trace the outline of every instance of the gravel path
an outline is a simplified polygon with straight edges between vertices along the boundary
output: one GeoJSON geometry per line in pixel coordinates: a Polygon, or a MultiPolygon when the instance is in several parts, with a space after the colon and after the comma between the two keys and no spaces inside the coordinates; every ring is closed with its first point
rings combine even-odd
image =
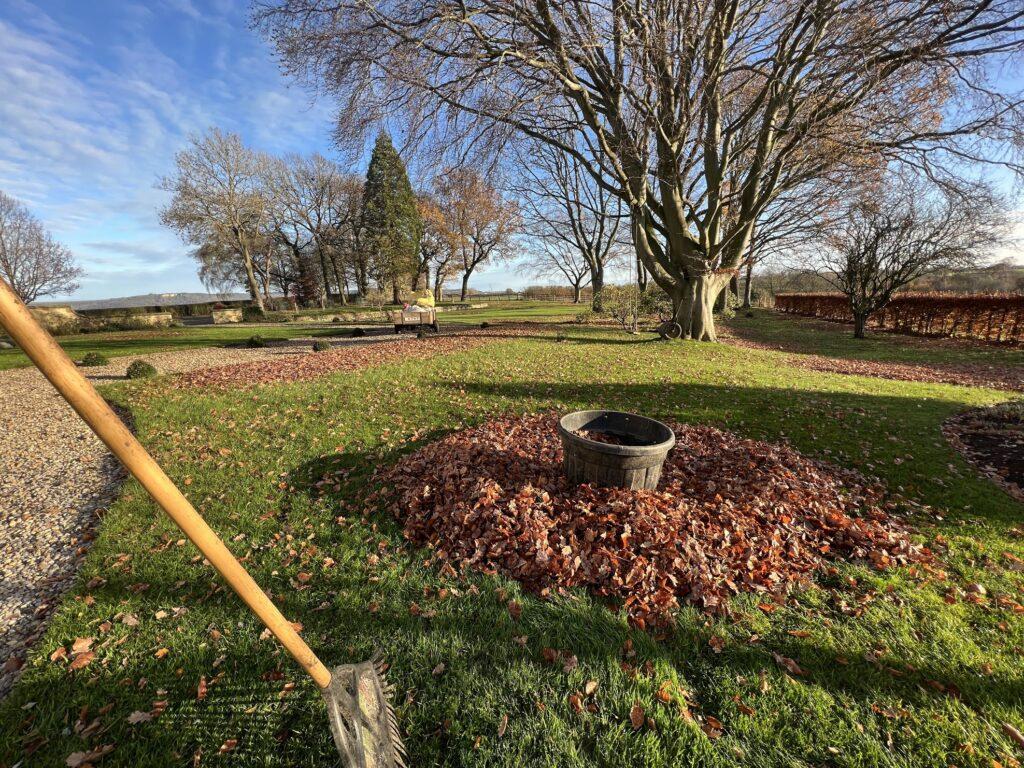
{"type": "MultiPolygon", "coordinates": [[[[116,496],[124,471],[102,444],[34,367],[0,371],[0,699],[8,692],[18,678],[26,652],[43,634],[48,619],[73,580],[81,559],[87,552],[96,522],[116,496]]],[[[130,361],[143,358],[161,373],[181,373],[266,360],[279,360],[311,354],[312,338],[275,342],[268,348],[204,348],[113,358],[108,366],[81,368],[86,377],[98,384],[123,381],[130,361]]],[[[410,336],[398,336],[385,329],[368,329],[366,337],[329,338],[334,348],[395,342],[410,336]]]]}
{"type": "MultiPolygon", "coordinates": [[[[34,367],[0,372],[0,610],[0,697],[4,696],[15,681],[23,663],[24,653],[43,633],[47,619],[74,578],[79,561],[86,553],[95,523],[116,494],[123,470],[102,444],[34,367]]],[[[231,349],[211,348],[159,353],[141,356],[162,372],[179,372],[307,353],[311,345],[297,340],[290,344],[261,349],[231,349]]],[[[108,366],[81,369],[95,384],[123,380],[128,364],[139,357],[114,358],[108,366]]]]}

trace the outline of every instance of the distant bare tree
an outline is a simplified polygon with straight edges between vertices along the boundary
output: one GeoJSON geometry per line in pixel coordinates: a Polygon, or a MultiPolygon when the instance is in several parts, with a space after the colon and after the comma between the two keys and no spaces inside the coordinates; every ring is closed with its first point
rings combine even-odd
{"type": "Polygon", "coordinates": [[[918,166],[938,178],[961,162],[999,162],[1020,171],[1022,99],[1011,79],[998,80],[997,69],[1018,67],[1024,44],[1024,8],[1018,0],[694,0],[683,2],[604,0],[524,3],[516,0],[259,0],[255,19],[277,48],[287,70],[333,93],[339,102],[336,136],[345,146],[359,146],[384,117],[402,116],[412,136],[424,135],[423,126],[497,147],[515,138],[542,141],[580,158],[596,181],[609,187],[630,210],[633,247],[652,278],[673,298],[675,320],[689,339],[715,340],[712,303],[748,254],[753,227],[775,198],[835,168],[869,157],[918,166]]]}
{"type": "Polygon", "coordinates": [[[423,231],[420,244],[421,258],[427,261],[426,271],[433,270],[433,294],[436,302],[443,300],[443,284],[456,273],[457,266],[456,262],[459,256],[458,239],[456,233],[452,230],[436,196],[429,193],[420,193],[418,204],[423,225],[423,231]]]}
{"type": "Polygon", "coordinates": [[[1007,220],[999,200],[983,187],[975,185],[957,194],[948,189],[929,187],[920,182],[905,181],[868,189],[860,198],[851,202],[842,216],[826,225],[822,247],[817,251],[814,272],[848,297],[854,320],[854,337],[864,338],[867,321],[872,314],[884,308],[896,293],[917,279],[934,271],[975,265],[1004,236],[1007,220]]]}
{"type": "Polygon", "coordinates": [[[822,230],[832,218],[840,214],[843,201],[858,192],[857,179],[863,180],[871,175],[867,169],[860,169],[860,173],[833,173],[827,178],[809,180],[807,184],[780,194],[762,214],[752,228],[748,250],[740,268],[745,271],[742,302],[744,308],[751,307],[754,269],[759,264],[791,265],[796,270],[801,266],[794,262],[821,238],[822,230]]]}
{"type": "Polygon", "coordinates": [[[344,305],[347,292],[346,266],[336,255],[335,250],[341,205],[340,197],[344,190],[343,175],[337,165],[318,154],[307,156],[293,154],[270,162],[269,184],[272,202],[280,212],[277,218],[286,222],[285,227],[293,233],[288,244],[294,248],[297,241],[302,240],[312,249],[320,268],[323,290],[321,306],[325,304],[331,293],[332,283],[336,294],[344,305]]]}
{"type": "Polygon", "coordinates": [[[257,278],[254,260],[267,235],[269,199],[265,184],[267,157],[246,147],[238,135],[212,128],[205,134],[191,136],[188,148],[177,153],[175,175],[160,179],[159,187],[172,194],[171,202],[160,211],[161,221],[178,232],[185,241],[196,245],[212,247],[210,252],[238,261],[244,276],[244,282],[258,311],[265,311],[264,296],[257,278]]]}
{"type": "Polygon", "coordinates": [[[466,167],[450,168],[437,180],[435,191],[448,227],[455,239],[457,257],[462,273],[460,300],[465,302],[470,277],[478,267],[495,258],[504,258],[510,255],[509,250],[520,223],[518,204],[507,199],[477,171],[466,167]]]}
{"type": "Polygon", "coordinates": [[[524,180],[516,188],[522,203],[523,226],[536,243],[536,252],[529,264],[540,275],[556,274],[566,278],[574,290],[575,302],[579,301],[581,288],[589,283],[593,288],[592,309],[602,311],[601,299],[606,270],[612,262],[623,257],[625,248],[622,236],[628,225],[628,216],[619,198],[592,178],[575,156],[542,143],[531,146],[518,165],[523,168],[524,180]]]}
{"type": "Polygon", "coordinates": [[[79,287],[77,280],[83,271],[75,265],[73,256],[69,249],[55,240],[38,219],[18,200],[0,191],[0,274],[25,303],[30,303],[40,297],[72,292],[79,287]]]}

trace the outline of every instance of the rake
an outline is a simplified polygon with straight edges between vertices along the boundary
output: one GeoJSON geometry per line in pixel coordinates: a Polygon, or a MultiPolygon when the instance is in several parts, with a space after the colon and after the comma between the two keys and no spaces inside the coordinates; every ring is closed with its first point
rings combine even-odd
{"type": "Polygon", "coordinates": [[[40,326],[7,283],[0,279],[0,324],[64,398],[197,547],[247,605],[318,685],[326,702],[332,735],[344,763],[351,768],[399,768],[404,765],[404,752],[390,700],[392,690],[385,677],[385,666],[376,653],[369,661],[327,669],[196,510],[82,374],[52,337],[40,326]]]}

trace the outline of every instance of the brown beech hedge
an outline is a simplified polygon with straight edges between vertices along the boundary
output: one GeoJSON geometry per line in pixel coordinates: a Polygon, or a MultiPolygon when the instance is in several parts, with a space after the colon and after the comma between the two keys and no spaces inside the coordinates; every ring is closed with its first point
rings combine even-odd
{"type": "MultiPolygon", "coordinates": [[[[869,321],[869,326],[879,329],[919,335],[973,338],[987,341],[1017,343],[1024,342],[1024,294],[956,294],[933,292],[929,293],[907,293],[895,297],[886,308],[874,314],[869,321]]],[[[841,294],[828,294],[792,293],[775,296],[775,308],[784,312],[835,321],[852,322],[852,316],[847,298],[841,294]]]]}

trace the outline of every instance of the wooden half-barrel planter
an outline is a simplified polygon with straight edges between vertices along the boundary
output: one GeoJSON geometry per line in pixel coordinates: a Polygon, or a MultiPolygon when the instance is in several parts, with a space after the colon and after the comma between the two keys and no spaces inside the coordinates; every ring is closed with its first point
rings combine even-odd
{"type": "Polygon", "coordinates": [[[570,413],[560,419],[558,429],[563,445],[563,465],[565,473],[570,482],[634,489],[653,489],[657,486],[665,459],[675,444],[675,437],[671,428],[659,421],[635,414],[604,410],[589,410],[570,413]]]}

